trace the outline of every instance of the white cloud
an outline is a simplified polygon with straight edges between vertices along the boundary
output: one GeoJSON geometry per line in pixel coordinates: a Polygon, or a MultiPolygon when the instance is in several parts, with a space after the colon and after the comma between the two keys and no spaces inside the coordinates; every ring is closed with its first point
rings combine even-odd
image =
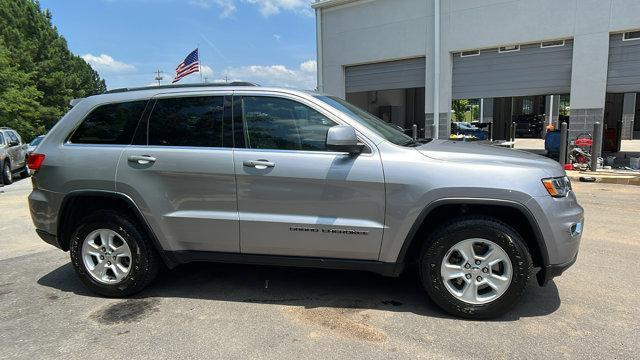
{"type": "Polygon", "coordinates": [[[309,60],[300,64],[300,69],[305,72],[308,72],[315,73],[317,69],[317,64],[316,60],[309,60]]]}
{"type": "Polygon", "coordinates": [[[114,59],[110,55],[102,54],[97,56],[89,53],[81,56],[84,60],[92,66],[92,68],[100,73],[114,74],[128,72],[135,70],[135,68],[133,65],[118,61],[114,59]]]}
{"type": "Polygon", "coordinates": [[[210,8],[215,5],[221,9],[220,17],[224,18],[229,17],[233,14],[236,10],[235,0],[190,0],[189,3],[196,6],[203,8],[210,8]]]}
{"type": "Polygon", "coordinates": [[[215,6],[221,9],[220,17],[229,17],[237,11],[237,2],[241,1],[242,2],[256,6],[261,14],[265,17],[267,17],[278,14],[282,11],[289,11],[304,15],[310,16],[314,14],[310,6],[313,1],[314,0],[189,0],[189,3],[195,6],[206,8],[210,8],[215,6]]]}
{"type": "Polygon", "coordinates": [[[225,69],[224,73],[228,78],[229,81],[245,81],[254,82],[264,86],[279,86],[306,89],[315,89],[316,85],[316,80],[315,61],[311,60],[299,65],[299,69],[290,69],[283,65],[254,65],[238,67],[230,67],[225,69]],[[313,67],[309,66],[313,62],[313,67]]]}
{"type": "Polygon", "coordinates": [[[205,65],[201,65],[200,70],[202,74],[203,77],[211,77],[213,74],[213,69],[209,66],[205,65]]]}

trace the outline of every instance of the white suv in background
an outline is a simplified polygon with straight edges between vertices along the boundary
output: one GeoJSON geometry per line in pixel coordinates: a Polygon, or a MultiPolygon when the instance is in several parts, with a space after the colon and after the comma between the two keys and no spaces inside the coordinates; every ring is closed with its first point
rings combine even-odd
{"type": "Polygon", "coordinates": [[[20,136],[15,130],[5,127],[0,127],[0,161],[2,172],[2,183],[7,185],[12,183],[13,179],[13,173],[19,172],[22,177],[27,177],[29,173],[26,163],[27,144],[24,144],[20,136]]]}

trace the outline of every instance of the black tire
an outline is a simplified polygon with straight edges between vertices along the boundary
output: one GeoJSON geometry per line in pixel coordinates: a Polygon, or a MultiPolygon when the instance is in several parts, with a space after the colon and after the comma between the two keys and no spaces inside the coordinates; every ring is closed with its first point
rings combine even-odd
{"type": "Polygon", "coordinates": [[[70,253],[71,261],[82,282],[91,290],[101,295],[109,297],[125,297],[139,292],[151,283],[158,273],[161,263],[157,252],[147,234],[139,230],[140,226],[133,220],[114,211],[106,210],[101,210],[90,215],[83,219],[72,235],[70,246],[70,253]],[[125,241],[131,250],[132,257],[130,271],[123,280],[116,284],[108,284],[100,283],[91,276],[83,263],[81,251],[86,237],[93,231],[102,228],[113,230],[125,241]]]}
{"type": "Polygon", "coordinates": [[[445,311],[455,316],[471,319],[484,319],[497,317],[505,313],[517,302],[524,292],[532,273],[532,261],[530,253],[523,239],[513,228],[494,218],[469,216],[455,219],[436,230],[429,238],[423,247],[419,260],[419,275],[423,286],[431,299],[445,311]],[[501,247],[509,257],[513,268],[511,281],[506,291],[496,299],[484,304],[472,304],[461,300],[452,295],[445,286],[440,270],[443,259],[449,249],[464,239],[477,238],[490,240],[501,247]]]}
{"type": "Polygon", "coordinates": [[[21,178],[27,178],[31,175],[30,174],[29,170],[26,164],[21,170],[20,173],[21,178]]]}
{"type": "Polygon", "coordinates": [[[3,165],[2,172],[2,176],[4,185],[8,185],[12,184],[13,180],[10,163],[8,160],[5,160],[3,165]]]}

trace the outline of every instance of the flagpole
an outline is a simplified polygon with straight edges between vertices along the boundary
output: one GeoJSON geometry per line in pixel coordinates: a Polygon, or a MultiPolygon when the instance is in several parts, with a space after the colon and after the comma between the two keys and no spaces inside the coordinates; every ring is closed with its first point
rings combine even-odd
{"type": "Polygon", "coordinates": [[[201,65],[202,63],[201,58],[199,50],[199,44],[198,42],[197,46],[199,62],[198,63],[199,69],[198,69],[199,71],[201,83],[204,83],[201,69],[201,65]]]}

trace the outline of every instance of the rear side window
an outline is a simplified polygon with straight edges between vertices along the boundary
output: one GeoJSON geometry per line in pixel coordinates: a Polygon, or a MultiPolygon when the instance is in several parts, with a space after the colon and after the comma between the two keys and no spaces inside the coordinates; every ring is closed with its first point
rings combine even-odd
{"type": "Polygon", "coordinates": [[[127,145],[131,143],[134,134],[138,123],[144,111],[147,101],[138,101],[104,105],[97,108],[90,113],[72,135],[69,141],[72,143],[85,144],[98,144],[127,145]]]}
{"type": "Polygon", "coordinates": [[[2,133],[0,131],[0,145],[2,145],[6,142],[4,142],[4,137],[2,133]]]}
{"type": "Polygon", "coordinates": [[[148,139],[148,145],[198,147],[223,147],[224,125],[224,96],[208,97],[189,97],[158,99],[149,118],[148,139]]]}
{"type": "Polygon", "coordinates": [[[295,150],[326,151],[326,138],[329,128],[337,124],[317,111],[305,105],[289,99],[266,97],[242,97],[242,104],[243,126],[245,130],[245,143],[247,148],[262,149],[295,150]]]}

